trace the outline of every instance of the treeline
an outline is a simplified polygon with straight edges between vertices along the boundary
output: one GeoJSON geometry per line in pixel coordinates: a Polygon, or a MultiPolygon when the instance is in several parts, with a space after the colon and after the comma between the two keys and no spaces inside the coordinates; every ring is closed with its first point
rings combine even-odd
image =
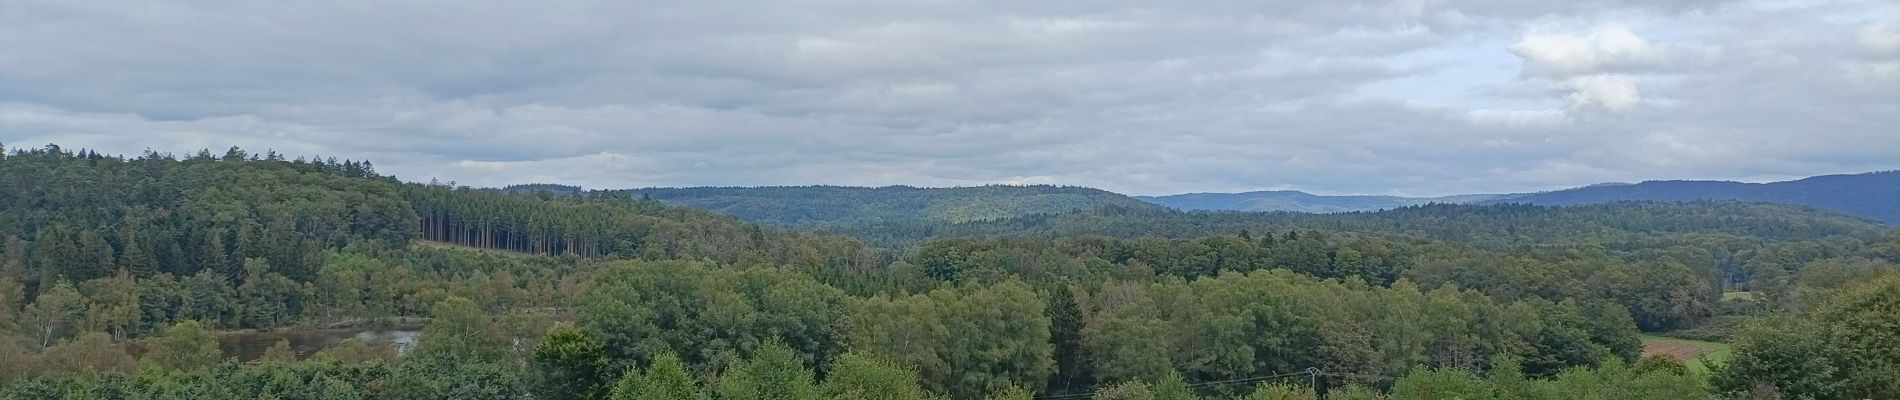
{"type": "Polygon", "coordinates": [[[1191,278],[1268,269],[1284,269],[1319,278],[1354,278],[1385,287],[1403,279],[1426,288],[1446,286],[1476,290],[1495,298],[1514,301],[1525,299],[1607,301],[1626,306],[1644,330],[1659,331],[1691,327],[1723,310],[1721,265],[1734,262],[1756,271],[1745,286],[1756,288],[1762,301],[1781,306],[1798,306],[1804,293],[1834,288],[1844,282],[1891,270],[1900,258],[1878,249],[1900,247],[1900,235],[1890,235],[1870,245],[1856,241],[1793,242],[1764,245],[1740,239],[1624,253],[1612,252],[1597,246],[1539,247],[1526,250],[1490,251],[1409,236],[1308,231],[1240,233],[1190,239],[1085,237],[1052,239],[1015,237],[937,240],[923,245],[890,269],[891,286],[916,291],[944,282],[992,282],[1018,278],[1043,287],[1171,277],[1191,278]]]}
{"type": "Polygon", "coordinates": [[[217,158],[205,151],[182,159],[152,152],[131,160],[87,151],[69,152],[52,145],[0,155],[0,236],[10,242],[4,247],[9,265],[18,265],[31,291],[60,280],[81,281],[108,276],[120,270],[142,277],[162,273],[188,277],[206,269],[233,281],[241,276],[246,259],[266,259],[278,273],[303,281],[312,277],[325,251],[354,245],[399,248],[414,237],[414,216],[394,181],[376,175],[370,162],[300,159],[287,161],[274,152],[255,156],[234,148],[217,158]]]}
{"type": "Polygon", "coordinates": [[[1889,398],[1900,394],[1891,326],[1900,323],[1900,276],[1875,279],[1835,292],[1813,311],[1754,323],[1739,342],[1730,365],[1717,368],[1712,386],[1667,357],[1631,361],[1634,333],[1620,308],[1545,301],[1497,302],[1474,292],[1371,287],[1351,280],[1319,280],[1280,270],[1143,284],[1111,284],[1070,293],[1039,293],[1020,283],[946,287],[918,295],[854,297],[785,269],[721,267],[679,262],[634,262],[613,265],[590,278],[577,305],[582,316],[573,326],[485,311],[480,303],[451,295],[435,303],[420,342],[406,358],[385,347],[351,340],[315,354],[298,355],[282,342],[255,365],[240,365],[219,354],[214,336],[196,322],[180,322],[137,348],[99,333],[86,334],[38,353],[0,352],[0,399],[59,399],[283,398],[290,399],[1095,399],[1691,399],[1719,395],[1749,398],[1889,398]],[[1064,337],[1062,325],[1079,325],[1080,337],[1064,337]]]}
{"type": "Polygon", "coordinates": [[[860,267],[881,262],[880,256],[850,238],[764,228],[724,216],[632,198],[618,192],[596,191],[577,196],[550,197],[504,194],[472,189],[410,184],[404,192],[420,217],[419,228],[423,239],[487,249],[508,250],[535,254],[652,259],[710,259],[727,263],[749,258],[813,267],[822,266],[860,267]]]}
{"type": "MultiPolygon", "coordinates": [[[[125,345],[102,335],[82,335],[38,353],[6,353],[16,371],[0,371],[0,390],[22,399],[121,393],[127,398],[163,398],[155,393],[278,393],[305,390],[314,398],[600,398],[622,386],[636,389],[658,369],[679,387],[733,399],[816,398],[834,383],[900,385],[906,393],[974,399],[1001,393],[1085,394],[1122,382],[1218,382],[1299,373],[1313,366],[1331,375],[1310,377],[1330,388],[1392,388],[1394,378],[1423,367],[1486,371],[1494,365],[1521,366],[1529,377],[1554,377],[1575,367],[1627,365],[1638,351],[1635,329],[1620,307],[1572,302],[1498,302],[1475,292],[1374,287],[1352,280],[1321,280],[1278,270],[1146,283],[1115,283],[1044,293],[1022,283],[947,286],[913,295],[857,297],[785,268],[716,266],[685,262],[621,262],[588,275],[573,306],[578,319],[571,328],[556,328],[487,310],[482,303],[450,295],[435,303],[420,343],[407,358],[355,343],[297,360],[296,355],[267,355],[264,367],[218,366],[223,359],[196,321],[171,327],[134,362],[125,345]],[[208,368],[233,379],[260,379],[263,386],[235,385],[201,371],[208,368]]],[[[1205,387],[1205,395],[1245,395],[1249,385],[1205,387]]]]}
{"type": "Polygon", "coordinates": [[[293,324],[426,314],[426,306],[452,292],[494,303],[490,310],[503,311],[513,306],[559,307],[560,280],[575,280],[584,272],[565,270],[591,256],[642,259],[687,259],[751,265],[782,265],[834,280],[870,273],[885,265],[884,256],[846,237],[762,228],[722,216],[604,193],[559,198],[404,183],[377,173],[371,162],[286,157],[272,151],[255,155],[234,147],[218,157],[204,151],[184,158],[149,152],[133,159],[50,147],[0,152],[0,296],[0,306],[32,328],[32,349],[42,348],[85,331],[104,331],[120,338],[144,336],[178,321],[201,321],[212,327],[266,329],[293,324]],[[491,258],[409,245],[417,239],[491,249],[576,257],[547,259],[519,258],[499,267],[491,258]],[[488,286],[493,296],[477,296],[468,288],[488,286]]]}
{"type": "Polygon", "coordinates": [[[1838,236],[1865,239],[1877,237],[1889,229],[1875,222],[1805,207],[1759,203],[1705,201],[1674,203],[1627,202],[1563,207],[1513,204],[1487,205],[1438,204],[1404,207],[1385,211],[1320,214],[1284,212],[1185,212],[1109,207],[1074,213],[1048,214],[948,226],[930,236],[1014,234],[1060,237],[1085,235],[1191,237],[1243,231],[1310,229],[1337,232],[1375,232],[1414,235],[1490,249],[1593,244],[1616,250],[1647,247],[1685,235],[1720,234],[1764,240],[1808,240],[1838,236]]]}
{"type": "Polygon", "coordinates": [[[812,186],[653,188],[626,190],[633,196],[735,216],[749,222],[799,229],[814,229],[855,234],[891,229],[894,225],[949,224],[1049,213],[1062,213],[1108,206],[1161,210],[1161,208],[1126,196],[1093,188],[1041,185],[989,185],[976,187],[922,188],[904,186],[868,187],[812,186]]]}

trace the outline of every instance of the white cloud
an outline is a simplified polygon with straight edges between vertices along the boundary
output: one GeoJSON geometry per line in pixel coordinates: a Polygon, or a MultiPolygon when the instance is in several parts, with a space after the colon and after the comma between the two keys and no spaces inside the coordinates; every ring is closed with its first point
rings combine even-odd
{"type": "Polygon", "coordinates": [[[1574,91],[1567,97],[1573,110],[1597,110],[1615,112],[1624,111],[1636,106],[1641,100],[1635,79],[1629,76],[1604,74],[1573,77],[1566,81],[1567,86],[1574,91]]]}
{"type": "Polygon", "coordinates": [[[1533,70],[1543,74],[1558,76],[1567,76],[1600,72],[1612,68],[1633,66],[1653,62],[1661,58],[1660,50],[1644,38],[1622,26],[1610,25],[1598,27],[1588,33],[1579,33],[1540,29],[1528,32],[1509,48],[1511,52],[1523,58],[1533,70]]]}
{"type": "Polygon", "coordinates": [[[1885,18],[1880,19],[1861,28],[1859,32],[1859,43],[1875,54],[1886,56],[1900,56],[1900,6],[1887,10],[1885,18]]]}
{"type": "Polygon", "coordinates": [[[1527,127],[1556,125],[1568,121],[1568,115],[1562,111],[1554,110],[1515,110],[1480,109],[1469,111],[1466,116],[1469,121],[1475,124],[1508,127],[1527,127]]]}

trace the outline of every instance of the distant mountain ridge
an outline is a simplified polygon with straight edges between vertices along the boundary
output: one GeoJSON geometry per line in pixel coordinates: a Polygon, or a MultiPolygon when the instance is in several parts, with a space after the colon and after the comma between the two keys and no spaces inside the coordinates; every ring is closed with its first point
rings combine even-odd
{"type": "Polygon", "coordinates": [[[1756,183],[1721,181],[1662,180],[1637,183],[1604,183],[1569,189],[1537,193],[1460,195],[1428,198],[1388,196],[1335,196],[1317,195],[1296,191],[1264,191],[1240,193],[1198,193],[1164,196],[1141,196],[1136,199],[1183,211],[1286,211],[1316,213],[1371,211],[1435,203],[1458,204],[1491,204],[1514,203],[1563,206],[1630,201],[1669,201],[1728,200],[1803,205],[1893,224],[1900,224],[1900,170],[1856,174],[1826,175],[1784,182],[1756,183]]]}
{"type": "Polygon", "coordinates": [[[909,222],[954,223],[987,220],[1038,214],[1070,212],[1109,206],[1159,209],[1159,207],[1116,193],[1085,187],[1039,185],[989,185],[971,187],[923,188],[904,186],[869,187],[814,186],[647,188],[626,190],[632,196],[732,215],[750,222],[796,228],[837,228],[868,224],[884,225],[909,222]]]}
{"type": "Polygon", "coordinates": [[[1766,183],[1749,183],[1726,181],[1691,181],[1687,180],[1647,181],[1635,184],[1599,185],[1525,195],[1506,199],[1485,200],[1479,203],[1519,203],[1543,205],[1572,205],[1627,201],[1668,201],[1733,200],[1803,205],[1879,221],[1889,224],[1900,224],[1900,170],[1867,173],[1817,176],[1798,180],[1766,183]]]}
{"type": "Polygon", "coordinates": [[[1372,211],[1433,203],[1464,204],[1508,198],[1519,195],[1505,194],[1478,194],[1423,198],[1415,197],[1365,195],[1346,195],[1340,196],[1318,195],[1291,190],[1236,193],[1196,193],[1162,196],[1136,196],[1137,199],[1183,211],[1288,211],[1314,213],[1332,213],[1362,211],[1372,211]]]}

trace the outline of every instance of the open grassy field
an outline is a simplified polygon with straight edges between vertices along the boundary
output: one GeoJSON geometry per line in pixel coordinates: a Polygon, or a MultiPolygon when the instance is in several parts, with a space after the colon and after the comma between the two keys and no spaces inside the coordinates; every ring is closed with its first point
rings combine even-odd
{"type": "Polygon", "coordinates": [[[1644,348],[1644,356],[1657,355],[1666,355],[1684,362],[1692,373],[1706,375],[1712,367],[1727,362],[1732,350],[1728,344],[1645,335],[1643,338],[1644,348]]]}
{"type": "Polygon", "coordinates": [[[1733,292],[1724,292],[1722,295],[1722,300],[1726,301],[1735,300],[1751,301],[1755,299],[1754,293],[1747,291],[1737,291],[1733,292]]]}

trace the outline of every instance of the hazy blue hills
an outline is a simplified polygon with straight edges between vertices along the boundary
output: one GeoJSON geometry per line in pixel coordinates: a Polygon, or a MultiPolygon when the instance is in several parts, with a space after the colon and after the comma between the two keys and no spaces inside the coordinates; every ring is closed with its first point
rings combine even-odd
{"type": "Polygon", "coordinates": [[[1519,195],[1501,194],[1479,194],[1438,197],[1409,197],[1362,195],[1344,195],[1338,196],[1318,195],[1297,191],[1282,190],[1238,193],[1197,193],[1163,196],[1138,196],[1137,199],[1183,211],[1287,211],[1313,213],[1331,213],[1380,210],[1435,203],[1452,204],[1465,204],[1510,198],[1519,195]]]}
{"type": "Polygon", "coordinates": [[[1137,199],[1183,211],[1287,211],[1313,213],[1332,213],[1381,210],[1425,204],[1490,204],[1513,203],[1562,206],[1632,201],[1654,201],[1677,202],[1711,200],[1777,203],[1807,206],[1892,224],[1900,224],[1900,170],[1857,174],[1819,176],[1793,181],[1762,183],[1672,180],[1635,183],[1608,183],[1548,192],[1512,194],[1480,194],[1422,198],[1411,197],[1351,195],[1347,196],[1316,195],[1297,191],[1263,191],[1240,193],[1198,193],[1163,196],[1142,196],[1137,199]]]}
{"type": "Polygon", "coordinates": [[[868,224],[885,224],[906,222],[955,223],[996,219],[1036,214],[1069,212],[1108,206],[1132,208],[1160,208],[1120,194],[1092,188],[1039,185],[1024,186],[1006,185],[972,187],[922,188],[904,186],[868,187],[819,186],[649,188],[628,190],[633,196],[732,215],[750,222],[798,228],[832,228],[868,224]]]}
{"type": "Polygon", "coordinates": [[[1857,174],[1817,176],[1799,180],[1767,183],[1748,183],[1725,181],[1648,181],[1634,184],[1600,185],[1524,195],[1506,199],[1492,199],[1480,201],[1484,203],[1520,203],[1544,205],[1573,205],[1628,201],[1671,201],[1730,200],[1803,205],[1900,225],[1900,170],[1857,174]]]}

